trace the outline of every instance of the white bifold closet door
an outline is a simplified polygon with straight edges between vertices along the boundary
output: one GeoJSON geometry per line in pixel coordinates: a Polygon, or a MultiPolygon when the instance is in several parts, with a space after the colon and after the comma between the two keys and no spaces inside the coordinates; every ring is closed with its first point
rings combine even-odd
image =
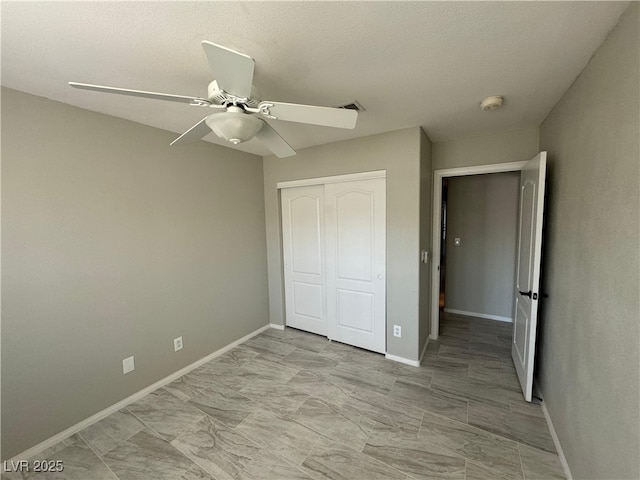
{"type": "Polygon", "coordinates": [[[286,325],[327,336],[331,339],[381,353],[386,352],[386,282],[385,278],[386,182],[384,178],[369,179],[281,189],[286,312],[286,325]]]}
{"type": "Polygon", "coordinates": [[[286,321],[289,326],[322,335],[327,336],[326,297],[326,278],[324,264],[324,185],[315,185],[281,190],[282,220],[286,321]]]}

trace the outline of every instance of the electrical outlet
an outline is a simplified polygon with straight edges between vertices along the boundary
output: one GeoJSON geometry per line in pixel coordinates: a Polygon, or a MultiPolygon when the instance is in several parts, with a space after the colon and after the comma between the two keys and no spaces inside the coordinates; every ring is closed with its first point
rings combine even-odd
{"type": "Polygon", "coordinates": [[[393,333],[395,337],[401,337],[401,326],[398,325],[394,325],[393,329],[393,333]]]}
{"type": "Polygon", "coordinates": [[[181,336],[174,339],[174,351],[176,351],[176,352],[182,349],[183,347],[183,341],[182,336],[181,336]]]}
{"type": "Polygon", "coordinates": [[[135,356],[130,356],[132,357],[125,358],[123,361],[123,374],[126,374],[134,370],[135,370],[134,357],[135,356]]]}

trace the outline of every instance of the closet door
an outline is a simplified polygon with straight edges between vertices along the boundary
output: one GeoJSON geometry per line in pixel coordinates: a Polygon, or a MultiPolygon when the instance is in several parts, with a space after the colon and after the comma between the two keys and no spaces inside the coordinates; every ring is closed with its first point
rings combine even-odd
{"type": "Polygon", "coordinates": [[[324,185],[281,189],[283,248],[285,288],[286,325],[322,335],[327,336],[325,276],[324,269],[324,185]]]}
{"type": "Polygon", "coordinates": [[[325,185],[325,200],[327,287],[328,338],[381,353],[386,352],[386,307],[385,258],[386,224],[386,179],[373,179],[329,184],[325,185]]]}

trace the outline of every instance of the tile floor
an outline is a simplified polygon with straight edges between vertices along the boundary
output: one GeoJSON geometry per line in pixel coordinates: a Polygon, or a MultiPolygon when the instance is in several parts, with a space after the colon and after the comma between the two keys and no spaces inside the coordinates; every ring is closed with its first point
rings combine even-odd
{"type": "MultiPolygon", "coordinates": [[[[524,402],[510,357],[510,324],[443,314],[440,341],[430,342],[421,368],[399,364],[372,353],[292,329],[269,330],[60,443],[37,457],[64,461],[66,471],[57,475],[24,476],[30,479],[191,480],[414,479],[558,479],[564,476],[540,406],[524,402]]],[[[3,480],[23,478],[15,473],[2,475],[3,480]]]]}

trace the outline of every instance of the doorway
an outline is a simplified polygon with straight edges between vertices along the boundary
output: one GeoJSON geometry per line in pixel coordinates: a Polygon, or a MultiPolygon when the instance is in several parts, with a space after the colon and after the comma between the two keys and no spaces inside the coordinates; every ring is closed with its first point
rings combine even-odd
{"type": "MultiPolygon", "coordinates": [[[[439,264],[442,254],[446,256],[447,244],[443,240],[443,234],[451,236],[451,230],[443,232],[442,226],[443,216],[449,221],[451,212],[447,201],[447,208],[443,210],[443,181],[448,178],[445,193],[448,198],[450,194],[450,179],[458,177],[481,175],[494,173],[515,172],[520,172],[527,162],[511,162],[507,163],[437,170],[434,171],[434,194],[432,231],[433,235],[433,258],[437,259],[432,270],[432,283],[431,328],[430,339],[437,340],[439,336],[441,288],[441,276],[446,279],[447,270],[442,271],[439,264]]],[[[443,309],[447,302],[446,281],[443,292],[443,309]]],[[[467,310],[452,309],[464,312],[474,313],[467,310]]],[[[461,247],[463,240],[460,236],[459,242],[461,247]]],[[[449,243],[449,249],[453,245],[449,243]]],[[[455,236],[452,241],[455,243],[455,236]]]]}
{"type": "Polygon", "coordinates": [[[515,278],[520,172],[504,172],[464,176],[446,177],[442,180],[442,206],[440,272],[440,313],[477,319],[484,319],[511,323],[513,319],[514,293],[513,284],[515,278]]]}
{"type": "MultiPolygon", "coordinates": [[[[542,252],[542,229],[544,217],[544,202],[547,152],[542,151],[527,162],[440,170],[434,172],[433,256],[439,260],[441,251],[440,225],[442,221],[441,209],[442,195],[442,178],[449,177],[515,171],[520,171],[517,254],[516,261],[517,266],[514,287],[514,301],[511,355],[526,402],[532,400],[533,373],[536,339],[537,317],[540,295],[540,268],[542,252]]],[[[434,265],[432,272],[432,323],[431,338],[437,341],[439,334],[439,287],[440,265],[434,265]]],[[[448,195],[450,196],[450,185],[448,185],[448,195]]]]}

